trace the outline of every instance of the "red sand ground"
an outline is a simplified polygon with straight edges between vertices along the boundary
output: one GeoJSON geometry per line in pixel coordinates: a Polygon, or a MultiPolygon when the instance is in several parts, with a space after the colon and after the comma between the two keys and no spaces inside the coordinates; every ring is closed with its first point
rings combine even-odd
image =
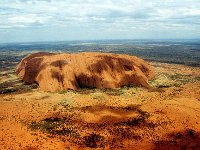
{"type": "MultiPolygon", "coordinates": [[[[200,76],[200,68],[195,68],[179,65],[174,65],[158,63],[152,63],[156,70],[156,79],[149,84],[159,87],[159,91],[153,92],[140,88],[135,87],[112,90],[104,90],[86,89],[75,92],[71,91],[67,92],[54,93],[44,92],[39,89],[23,92],[24,91],[7,94],[0,94],[0,149],[3,150],[11,149],[15,150],[20,149],[28,150],[47,149],[58,149],[62,150],[67,149],[128,149],[142,149],[146,150],[153,149],[196,149],[200,149],[200,82],[198,77],[200,76]]],[[[10,79],[6,77],[1,79],[2,82],[10,79]]]]}

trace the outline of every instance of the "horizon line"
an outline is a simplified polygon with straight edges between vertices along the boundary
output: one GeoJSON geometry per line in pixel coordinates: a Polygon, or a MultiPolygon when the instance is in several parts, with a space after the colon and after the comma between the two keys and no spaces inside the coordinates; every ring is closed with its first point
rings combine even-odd
{"type": "Polygon", "coordinates": [[[42,41],[44,40],[38,41],[17,41],[5,42],[1,42],[0,40],[0,44],[13,44],[28,43],[45,43],[54,42],[52,43],[57,42],[78,42],[85,41],[85,42],[89,41],[93,42],[91,41],[124,41],[122,40],[126,41],[131,40],[139,41],[142,40],[140,41],[157,40],[165,41],[170,40],[200,40],[200,38],[143,38],[139,39],[135,38],[136,39],[93,39],[77,40],[79,39],[75,40],[46,40],[42,41]]]}

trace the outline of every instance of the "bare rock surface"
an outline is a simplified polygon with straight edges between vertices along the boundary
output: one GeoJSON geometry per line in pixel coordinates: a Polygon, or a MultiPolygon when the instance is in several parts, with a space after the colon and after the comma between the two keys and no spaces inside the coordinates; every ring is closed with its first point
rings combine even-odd
{"type": "Polygon", "coordinates": [[[60,53],[58,54],[54,53],[41,52],[37,53],[31,54],[23,59],[17,66],[16,71],[19,77],[24,81],[28,83],[38,83],[41,89],[45,91],[52,91],[50,92],[61,91],[67,89],[75,90],[79,88],[85,87],[94,88],[116,88],[124,86],[128,86],[132,85],[141,86],[146,88],[150,88],[148,81],[154,77],[154,72],[152,68],[148,63],[141,59],[134,56],[119,54],[106,53],[90,52],[76,53],[72,54],[66,53],[60,53]]]}

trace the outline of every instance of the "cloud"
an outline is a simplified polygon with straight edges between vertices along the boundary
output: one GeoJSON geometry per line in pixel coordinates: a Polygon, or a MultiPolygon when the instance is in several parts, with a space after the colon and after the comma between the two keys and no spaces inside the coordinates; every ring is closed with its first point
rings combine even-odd
{"type": "Polygon", "coordinates": [[[158,21],[164,21],[162,20],[169,21],[166,19],[175,18],[187,18],[195,16],[200,17],[200,13],[199,9],[200,3],[194,0],[192,4],[191,1],[169,0],[164,1],[166,2],[161,2],[158,0],[149,1],[147,0],[125,0],[119,1],[115,0],[72,0],[16,0],[11,3],[5,2],[0,2],[2,8],[1,13],[10,12],[11,18],[23,18],[23,21],[26,22],[24,19],[27,18],[28,23],[32,17],[34,21],[35,20],[39,20],[46,17],[53,17],[51,21],[56,21],[60,19],[63,20],[73,20],[82,21],[89,20],[93,21],[96,17],[96,21],[109,20],[113,21],[115,19],[125,19],[128,17],[134,20],[138,20],[151,21],[149,20],[158,21]],[[37,17],[31,14],[37,14],[39,18],[35,19],[37,17]],[[22,17],[27,14],[27,17],[22,17]],[[17,14],[13,13],[17,11],[17,14]]]}
{"type": "Polygon", "coordinates": [[[38,23],[41,24],[45,24],[49,18],[50,17],[43,17],[39,16],[36,14],[29,14],[27,15],[23,15],[15,16],[8,18],[8,22],[11,24],[25,24],[23,25],[30,24],[38,23]]]}
{"type": "MultiPolygon", "coordinates": [[[[156,29],[164,32],[166,28],[170,30],[185,30],[188,32],[196,29],[196,34],[200,25],[200,1],[196,0],[166,0],[162,1],[158,0],[110,0],[10,0],[9,2],[6,0],[0,0],[0,29],[15,29],[17,33],[17,28],[29,28],[31,31],[35,28],[40,28],[57,31],[57,27],[67,31],[73,31],[88,30],[86,32],[91,32],[95,31],[94,35],[96,34],[97,30],[106,32],[109,31],[115,32],[122,31],[120,32],[130,31],[129,35],[136,31],[155,31],[156,29]]],[[[140,32],[145,36],[145,33],[140,32]]]]}

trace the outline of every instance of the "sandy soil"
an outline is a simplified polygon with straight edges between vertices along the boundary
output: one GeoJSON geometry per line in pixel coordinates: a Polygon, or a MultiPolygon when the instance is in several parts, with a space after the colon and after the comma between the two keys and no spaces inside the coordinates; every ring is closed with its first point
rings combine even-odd
{"type": "Polygon", "coordinates": [[[1,73],[1,85],[0,106],[0,150],[9,149],[18,150],[57,149],[63,150],[86,149],[143,149],[147,150],[152,149],[200,149],[200,68],[196,68],[180,65],[176,65],[160,63],[152,63],[156,71],[156,76],[154,80],[149,83],[159,89],[155,91],[149,91],[141,88],[133,87],[125,87],[120,89],[110,90],[84,89],[77,91],[64,91],[57,93],[44,92],[21,83],[12,70],[1,73]]]}

